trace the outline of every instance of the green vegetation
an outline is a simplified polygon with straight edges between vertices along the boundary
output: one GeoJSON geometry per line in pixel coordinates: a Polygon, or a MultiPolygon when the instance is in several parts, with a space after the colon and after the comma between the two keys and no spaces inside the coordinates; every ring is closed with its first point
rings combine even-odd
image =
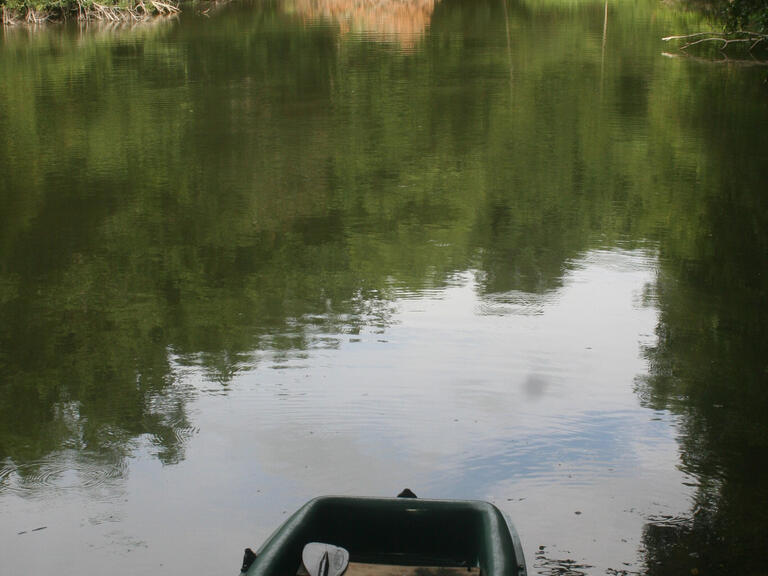
{"type": "Polygon", "coordinates": [[[727,27],[730,31],[753,29],[768,35],[768,0],[733,0],[724,3],[722,9],[725,15],[727,27]]]}
{"type": "Polygon", "coordinates": [[[101,3],[94,0],[0,0],[0,13],[3,24],[11,24],[20,21],[25,21],[29,23],[39,23],[52,19],[62,19],[75,18],[81,20],[95,20],[111,22],[135,22],[145,20],[157,16],[176,14],[179,10],[177,3],[173,0],[105,0],[101,3]]]}

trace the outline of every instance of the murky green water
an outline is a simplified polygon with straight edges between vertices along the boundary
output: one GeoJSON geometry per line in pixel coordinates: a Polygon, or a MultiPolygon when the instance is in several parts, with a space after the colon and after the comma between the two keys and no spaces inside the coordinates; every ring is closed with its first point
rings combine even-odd
{"type": "Polygon", "coordinates": [[[0,50],[0,570],[4,574],[236,574],[243,547],[258,545],[296,506],[319,494],[394,495],[406,485],[423,497],[488,498],[512,517],[522,537],[530,571],[537,574],[764,574],[768,534],[768,100],[765,69],[663,56],[662,35],[697,31],[703,23],[653,1],[617,2],[592,2],[415,1],[377,7],[354,2],[297,0],[291,3],[235,3],[201,15],[191,7],[179,21],[125,30],[53,26],[45,30],[3,29],[0,50]]]}

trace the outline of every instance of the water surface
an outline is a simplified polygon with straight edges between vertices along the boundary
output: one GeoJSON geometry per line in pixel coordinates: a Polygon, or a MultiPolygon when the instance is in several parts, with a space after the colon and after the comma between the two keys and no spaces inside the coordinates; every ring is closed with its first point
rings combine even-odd
{"type": "Polygon", "coordinates": [[[316,494],[394,495],[407,485],[422,497],[490,499],[515,521],[534,574],[761,574],[768,537],[768,406],[767,207],[768,96],[761,67],[664,56],[660,37],[706,27],[699,18],[653,2],[520,2],[443,0],[384,3],[300,0],[238,3],[133,30],[62,25],[39,30],[3,28],[0,56],[0,547],[2,573],[126,574],[235,573],[245,546],[256,546],[294,509],[316,494]]]}

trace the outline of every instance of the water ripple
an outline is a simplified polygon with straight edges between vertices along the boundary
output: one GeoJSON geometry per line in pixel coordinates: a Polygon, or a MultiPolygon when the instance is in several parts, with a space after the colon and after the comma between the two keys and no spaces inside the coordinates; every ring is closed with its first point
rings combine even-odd
{"type": "Polygon", "coordinates": [[[108,461],[97,459],[86,459],[81,456],[73,458],[71,453],[54,453],[43,459],[22,464],[6,461],[0,468],[0,495],[11,494],[24,497],[31,497],[42,494],[58,494],[71,491],[90,491],[106,486],[123,477],[126,471],[126,465],[123,459],[108,461]]]}

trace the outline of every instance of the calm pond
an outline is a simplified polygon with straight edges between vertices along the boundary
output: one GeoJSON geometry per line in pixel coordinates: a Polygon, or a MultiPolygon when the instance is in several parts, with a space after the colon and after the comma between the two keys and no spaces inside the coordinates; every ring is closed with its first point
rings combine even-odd
{"type": "Polygon", "coordinates": [[[533,574],[765,574],[768,525],[768,95],[766,68],[682,57],[660,37],[701,30],[707,23],[655,0],[593,2],[589,0],[422,0],[370,3],[353,0],[286,0],[189,7],[180,19],[124,29],[74,24],[2,29],[0,45],[0,570],[1,574],[235,574],[246,546],[256,547],[295,507],[321,494],[394,495],[406,486],[422,497],[487,499],[514,519],[533,574]]]}

